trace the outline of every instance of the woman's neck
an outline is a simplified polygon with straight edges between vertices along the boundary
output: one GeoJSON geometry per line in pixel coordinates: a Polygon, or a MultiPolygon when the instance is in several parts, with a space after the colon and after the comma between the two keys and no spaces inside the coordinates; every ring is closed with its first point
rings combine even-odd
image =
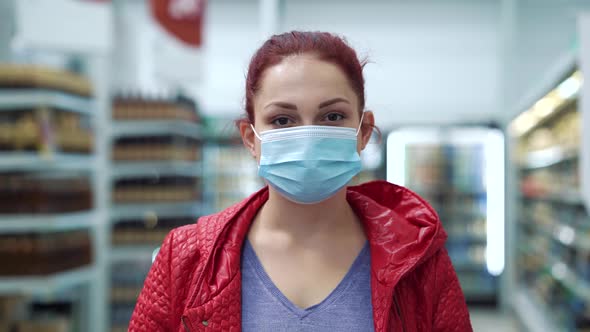
{"type": "Polygon", "coordinates": [[[298,204],[287,199],[271,188],[269,188],[269,199],[261,209],[255,219],[252,231],[256,232],[260,231],[280,234],[285,235],[295,240],[303,240],[318,236],[322,237],[328,234],[336,235],[336,236],[358,232],[362,232],[362,228],[354,212],[346,200],[346,187],[328,199],[316,204],[298,204]]]}

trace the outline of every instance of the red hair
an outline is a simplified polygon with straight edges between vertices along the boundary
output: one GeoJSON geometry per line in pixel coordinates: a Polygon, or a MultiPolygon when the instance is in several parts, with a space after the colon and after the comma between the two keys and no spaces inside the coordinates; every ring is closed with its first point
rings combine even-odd
{"type": "Polygon", "coordinates": [[[253,100],[260,88],[261,78],[266,69],[279,63],[286,57],[302,54],[314,54],[321,60],[334,64],[340,68],[348,79],[350,86],[358,97],[359,105],[359,113],[365,110],[365,98],[363,68],[367,61],[359,61],[355,50],[349,46],[345,39],[336,35],[325,32],[309,32],[293,31],[272,36],[254,54],[250,62],[246,80],[246,99],[245,104],[246,116],[250,122],[254,124],[254,104],[253,100]]]}

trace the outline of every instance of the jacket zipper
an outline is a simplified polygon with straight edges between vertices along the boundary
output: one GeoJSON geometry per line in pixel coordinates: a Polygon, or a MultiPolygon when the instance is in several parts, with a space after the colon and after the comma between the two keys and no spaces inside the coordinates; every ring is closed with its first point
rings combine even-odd
{"type": "Polygon", "coordinates": [[[187,332],[191,332],[191,331],[188,326],[185,320],[185,316],[182,316],[181,319],[182,323],[184,327],[187,332]]]}
{"type": "Polygon", "coordinates": [[[397,292],[396,294],[395,292],[393,298],[396,309],[396,311],[400,320],[402,324],[402,331],[405,332],[406,332],[406,326],[404,318],[401,312],[401,311],[397,296],[397,292]]]}

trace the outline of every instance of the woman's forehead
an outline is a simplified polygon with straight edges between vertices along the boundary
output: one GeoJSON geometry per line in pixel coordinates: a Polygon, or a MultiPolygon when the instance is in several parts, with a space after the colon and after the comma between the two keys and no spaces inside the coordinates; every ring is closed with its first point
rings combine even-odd
{"type": "Polygon", "coordinates": [[[308,55],[301,55],[287,58],[278,64],[268,68],[263,75],[257,99],[259,103],[265,104],[274,99],[295,99],[290,102],[296,102],[299,98],[312,99],[322,99],[338,97],[347,98],[352,102],[356,101],[356,96],[349,84],[346,76],[339,67],[331,63],[320,60],[316,57],[308,55]]]}

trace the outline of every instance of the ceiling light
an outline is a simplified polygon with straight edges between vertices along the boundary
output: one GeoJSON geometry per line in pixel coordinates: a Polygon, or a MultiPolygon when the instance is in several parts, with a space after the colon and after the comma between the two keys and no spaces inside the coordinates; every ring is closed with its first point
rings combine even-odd
{"type": "Polygon", "coordinates": [[[538,118],[544,118],[551,114],[557,107],[559,105],[559,101],[555,98],[548,97],[544,97],[536,103],[533,109],[533,111],[538,118]]]}
{"type": "Polygon", "coordinates": [[[557,87],[557,92],[560,97],[564,99],[568,99],[576,95],[579,91],[583,81],[582,77],[581,72],[578,71],[563,82],[557,87]]]}

